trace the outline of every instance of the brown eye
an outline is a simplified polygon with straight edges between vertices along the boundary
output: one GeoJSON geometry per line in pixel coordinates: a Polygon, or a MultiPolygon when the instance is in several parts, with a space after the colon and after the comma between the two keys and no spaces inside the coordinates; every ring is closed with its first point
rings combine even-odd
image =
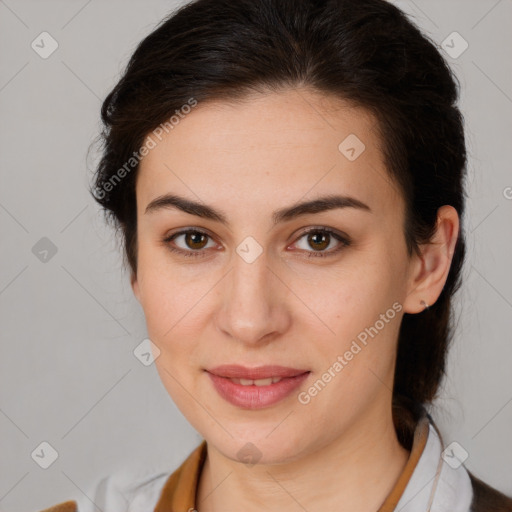
{"type": "Polygon", "coordinates": [[[200,232],[189,232],[185,234],[185,242],[188,247],[196,250],[204,248],[207,242],[208,236],[200,232]]]}
{"type": "Polygon", "coordinates": [[[307,240],[310,246],[316,250],[322,250],[329,246],[330,239],[330,235],[322,232],[314,232],[307,235],[307,240]]]}
{"type": "Polygon", "coordinates": [[[312,228],[302,234],[294,245],[302,251],[305,252],[308,257],[312,256],[314,257],[318,256],[322,257],[333,256],[351,244],[351,242],[349,238],[331,230],[326,228],[312,228]]]}
{"type": "Polygon", "coordinates": [[[208,251],[204,250],[216,246],[211,237],[211,236],[204,232],[194,229],[183,230],[169,236],[163,240],[164,242],[170,250],[185,256],[192,256],[199,257],[207,255],[208,251]],[[207,244],[211,241],[211,245],[207,244]]]}

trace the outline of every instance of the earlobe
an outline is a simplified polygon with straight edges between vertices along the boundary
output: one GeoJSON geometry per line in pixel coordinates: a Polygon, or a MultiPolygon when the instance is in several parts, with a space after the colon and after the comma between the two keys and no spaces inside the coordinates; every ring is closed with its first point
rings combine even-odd
{"type": "Polygon", "coordinates": [[[438,209],[436,232],[429,243],[423,244],[420,248],[421,255],[415,255],[415,263],[411,275],[410,290],[404,302],[404,311],[412,314],[419,313],[426,309],[426,305],[430,306],[435,303],[442,291],[448,276],[459,232],[459,220],[457,212],[452,206],[446,205],[438,209]]]}

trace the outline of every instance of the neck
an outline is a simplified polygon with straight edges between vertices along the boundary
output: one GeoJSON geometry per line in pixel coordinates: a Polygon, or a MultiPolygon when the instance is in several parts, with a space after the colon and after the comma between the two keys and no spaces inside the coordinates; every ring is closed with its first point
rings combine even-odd
{"type": "Polygon", "coordinates": [[[226,457],[208,444],[207,456],[199,479],[196,503],[198,512],[213,512],[231,510],[282,512],[291,508],[302,509],[311,512],[334,510],[341,512],[365,511],[372,512],[379,509],[394,486],[405,466],[410,453],[400,445],[392,420],[391,407],[379,407],[356,421],[331,443],[309,453],[300,459],[281,464],[257,464],[250,467],[226,457]]]}

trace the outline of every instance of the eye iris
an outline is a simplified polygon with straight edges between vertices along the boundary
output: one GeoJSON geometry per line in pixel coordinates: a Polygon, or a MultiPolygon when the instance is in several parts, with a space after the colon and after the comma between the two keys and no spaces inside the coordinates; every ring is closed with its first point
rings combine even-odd
{"type": "Polygon", "coordinates": [[[308,235],[308,243],[314,242],[312,243],[317,245],[316,246],[317,247],[312,247],[316,250],[319,249],[317,250],[325,249],[329,244],[329,240],[330,236],[328,234],[317,232],[315,232],[308,235]],[[321,246],[318,245],[319,243],[321,246]]]}
{"type": "Polygon", "coordinates": [[[207,237],[203,234],[198,232],[190,232],[186,234],[186,239],[185,239],[187,246],[193,249],[200,249],[204,247],[205,244],[206,246],[206,241],[207,237]],[[199,247],[194,244],[199,244],[200,246],[199,247]]]}

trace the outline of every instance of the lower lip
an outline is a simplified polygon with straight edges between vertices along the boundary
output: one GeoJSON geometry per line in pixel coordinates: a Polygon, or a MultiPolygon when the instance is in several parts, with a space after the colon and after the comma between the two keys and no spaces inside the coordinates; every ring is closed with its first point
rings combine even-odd
{"type": "Polygon", "coordinates": [[[232,404],[245,409],[259,409],[270,406],[282,400],[288,396],[301,385],[308,376],[309,372],[293,377],[284,378],[279,382],[264,386],[250,385],[246,386],[236,383],[225,377],[221,377],[207,372],[213,384],[219,395],[232,404]]]}

